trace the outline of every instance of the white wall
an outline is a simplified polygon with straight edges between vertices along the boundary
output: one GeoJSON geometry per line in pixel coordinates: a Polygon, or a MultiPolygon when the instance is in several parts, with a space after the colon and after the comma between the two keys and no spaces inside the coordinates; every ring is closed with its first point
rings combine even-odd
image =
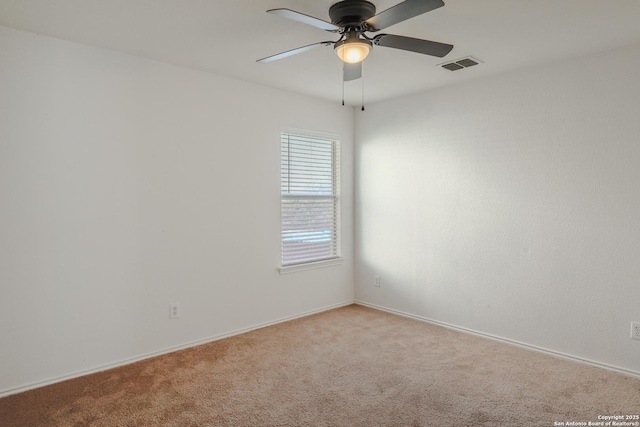
{"type": "Polygon", "coordinates": [[[0,395],[38,384],[278,320],[353,301],[353,172],[353,110],[329,103],[187,69],[0,27],[0,297],[0,395]],[[282,276],[277,273],[279,261],[279,131],[284,127],[331,133],[342,136],[343,189],[342,221],[344,265],[282,276]],[[180,302],[183,317],[169,321],[169,303],[180,302]]]}
{"type": "Polygon", "coordinates": [[[640,341],[630,340],[630,321],[640,321],[640,83],[640,45],[580,58],[371,105],[356,120],[356,299],[370,304],[520,342],[640,374],[640,341]],[[382,287],[373,287],[373,274],[380,274],[382,287]]]}

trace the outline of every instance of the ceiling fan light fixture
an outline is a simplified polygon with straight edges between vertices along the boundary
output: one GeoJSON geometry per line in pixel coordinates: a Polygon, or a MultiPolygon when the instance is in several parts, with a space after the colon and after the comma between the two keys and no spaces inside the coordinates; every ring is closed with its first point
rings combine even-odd
{"type": "Polygon", "coordinates": [[[368,55],[372,47],[372,43],[370,41],[356,37],[352,37],[345,40],[340,41],[335,44],[334,49],[339,58],[344,62],[351,64],[356,64],[362,62],[368,55]]]}

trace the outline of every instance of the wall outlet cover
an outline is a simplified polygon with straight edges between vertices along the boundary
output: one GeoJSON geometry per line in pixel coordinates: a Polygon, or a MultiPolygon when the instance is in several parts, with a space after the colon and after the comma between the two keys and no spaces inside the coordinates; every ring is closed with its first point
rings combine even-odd
{"type": "Polygon", "coordinates": [[[640,322],[631,322],[631,338],[634,339],[640,340],[640,322]]]}
{"type": "Polygon", "coordinates": [[[170,304],[170,314],[169,318],[172,319],[179,318],[180,316],[180,305],[176,303],[172,303],[174,304],[170,304]]]}

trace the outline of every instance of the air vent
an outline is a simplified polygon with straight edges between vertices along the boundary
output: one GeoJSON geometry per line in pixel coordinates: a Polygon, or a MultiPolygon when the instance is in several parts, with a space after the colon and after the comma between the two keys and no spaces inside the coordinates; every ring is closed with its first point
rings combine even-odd
{"type": "Polygon", "coordinates": [[[455,63],[450,63],[442,65],[442,67],[451,71],[455,71],[464,68],[462,65],[459,65],[454,62],[455,63]]]}
{"type": "Polygon", "coordinates": [[[452,71],[460,70],[460,69],[472,67],[483,62],[469,56],[468,57],[460,58],[446,63],[438,64],[443,68],[452,71]]]}

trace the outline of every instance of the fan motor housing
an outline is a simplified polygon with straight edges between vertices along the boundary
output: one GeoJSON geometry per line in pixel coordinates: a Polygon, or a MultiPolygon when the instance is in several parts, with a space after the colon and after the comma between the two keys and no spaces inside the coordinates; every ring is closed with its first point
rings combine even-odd
{"type": "Polygon", "coordinates": [[[362,23],[376,14],[376,9],[375,5],[368,1],[364,0],[345,0],[332,5],[329,10],[329,15],[333,24],[343,28],[350,27],[361,27],[362,23]]]}

